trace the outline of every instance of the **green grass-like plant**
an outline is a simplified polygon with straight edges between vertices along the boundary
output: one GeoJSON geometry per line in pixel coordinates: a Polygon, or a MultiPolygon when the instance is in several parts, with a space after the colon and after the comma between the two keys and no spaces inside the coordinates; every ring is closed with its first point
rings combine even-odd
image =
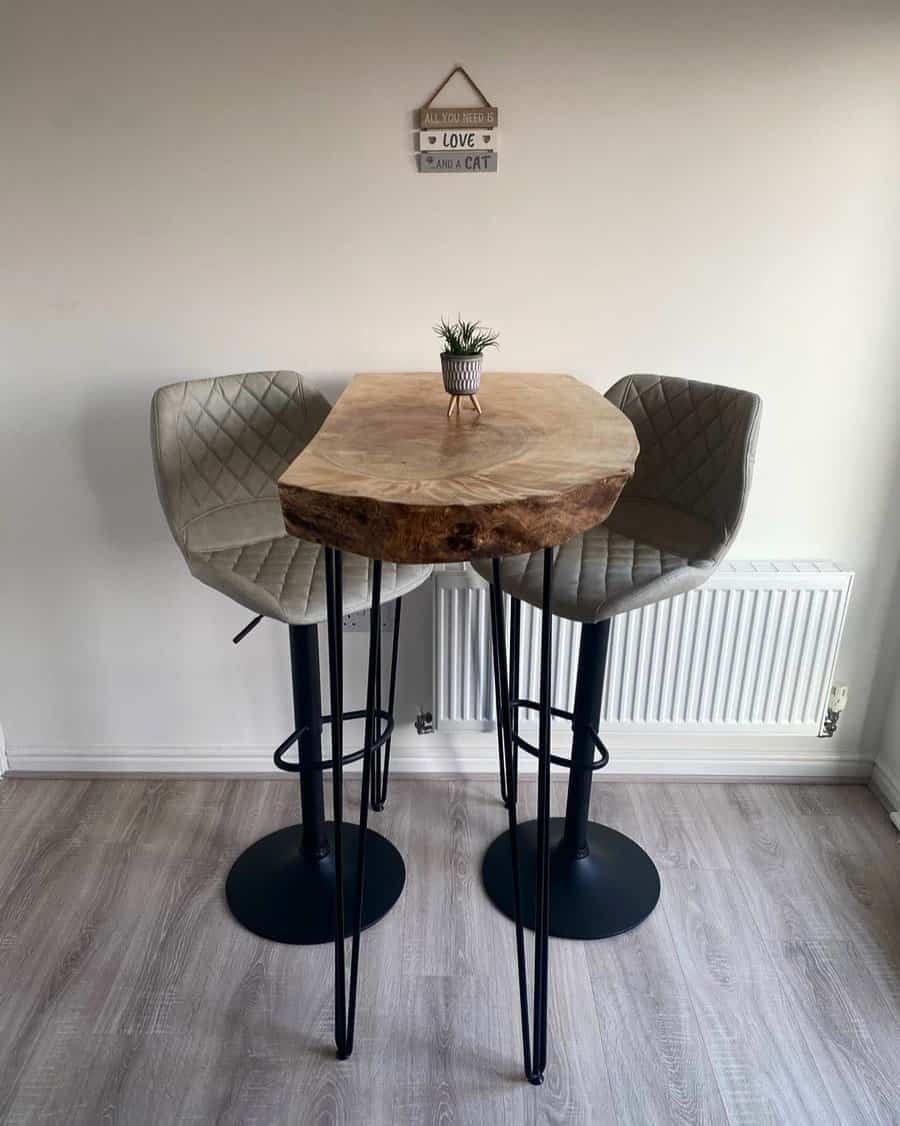
{"type": "Polygon", "coordinates": [[[488,347],[498,347],[498,333],[482,325],[480,321],[463,321],[459,315],[455,323],[448,323],[443,317],[433,330],[444,342],[444,351],[449,354],[470,356],[480,354],[488,347]]]}

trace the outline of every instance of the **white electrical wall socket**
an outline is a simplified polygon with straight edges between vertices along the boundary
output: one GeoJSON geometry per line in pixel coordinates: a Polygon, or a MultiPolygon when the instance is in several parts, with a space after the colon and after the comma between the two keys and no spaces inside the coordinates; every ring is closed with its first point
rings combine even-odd
{"type": "MultiPolygon", "coordinates": [[[[349,633],[368,633],[370,629],[370,612],[365,610],[343,615],[343,631],[349,633]]],[[[381,632],[392,632],[394,624],[396,607],[394,601],[382,605],[380,614],[381,624],[381,632]]]]}
{"type": "Polygon", "coordinates": [[[846,707],[848,696],[848,686],[844,685],[833,685],[829,694],[828,709],[833,712],[838,713],[842,712],[846,707]]]}

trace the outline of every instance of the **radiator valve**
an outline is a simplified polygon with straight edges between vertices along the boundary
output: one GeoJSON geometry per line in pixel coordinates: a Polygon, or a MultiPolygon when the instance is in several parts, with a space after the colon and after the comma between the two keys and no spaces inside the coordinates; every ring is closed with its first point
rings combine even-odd
{"type": "Polygon", "coordinates": [[[847,704],[848,690],[847,685],[835,685],[831,687],[826,714],[823,724],[822,736],[831,738],[835,734],[840,716],[847,704]]]}
{"type": "Polygon", "coordinates": [[[415,726],[418,735],[423,735],[430,734],[434,732],[433,716],[431,712],[419,710],[416,717],[415,726]]]}

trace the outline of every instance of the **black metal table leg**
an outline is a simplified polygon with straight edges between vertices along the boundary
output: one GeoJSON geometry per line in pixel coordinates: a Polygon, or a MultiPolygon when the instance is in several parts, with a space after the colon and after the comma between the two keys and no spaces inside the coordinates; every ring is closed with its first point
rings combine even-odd
{"type": "Polygon", "coordinates": [[[603,937],[627,931],[645,919],[656,905],[661,888],[654,863],[637,844],[615,830],[588,822],[592,774],[608,762],[608,754],[597,734],[609,633],[609,622],[583,626],[574,712],[568,713],[551,706],[551,612],[553,549],[544,550],[540,655],[540,693],[538,702],[518,699],[519,603],[513,599],[510,641],[510,664],[506,658],[504,610],[499,559],[492,561],[491,618],[495,673],[498,690],[498,728],[504,768],[509,829],[489,846],[482,867],[484,886],[491,900],[515,922],[525,1076],[534,1084],[541,1084],[547,1064],[549,935],[577,938],[603,937]],[[517,820],[518,750],[520,746],[538,757],[537,820],[520,826],[517,820]],[[570,768],[566,819],[550,819],[550,762],[557,762],[570,768]],[[568,760],[552,754],[550,725],[552,714],[567,716],[573,727],[572,755],[568,760]],[[527,926],[535,931],[533,1022],[529,1033],[527,976],[523,927],[527,926]],[[537,748],[519,736],[516,716],[519,707],[535,708],[540,716],[537,748]],[[523,895],[523,888],[535,888],[534,897],[523,895]]]}
{"type": "Polygon", "coordinates": [[[517,799],[517,774],[513,751],[513,727],[511,715],[502,592],[500,584],[500,561],[492,560],[492,640],[498,658],[496,664],[500,692],[498,718],[503,730],[502,745],[505,760],[510,847],[507,852],[507,882],[511,885],[516,931],[516,945],[525,1074],[531,1084],[540,1085],[543,1081],[547,1060],[550,885],[549,872],[550,746],[550,652],[551,624],[550,607],[553,555],[552,548],[544,551],[540,669],[541,702],[539,744],[537,861],[532,884],[530,880],[524,885],[535,887],[534,909],[535,913],[534,975],[531,1036],[529,1035],[527,974],[524,938],[522,882],[518,850],[517,799]]]}
{"type": "MultiPolygon", "coordinates": [[[[342,575],[342,558],[327,547],[325,552],[329,681],[332,722],[332,753],[333,811],[335,830],[334,854],[337,892],[335,900],[334,921],[334,1036],[338,1058],[344,1058],[347,1037],[346,1010],[344,850],[343,829],[343,668],[342,575]]],[[[367,793],[364,787],[361,796],[361,808],[367,808],[367,793]]]]}
{"type": "MultiPolygon", "coordinates": [[[[578,939],[598,939],[624,933],[641,923],[654,910],[660,894],[659,874],[651,858],[636,842],[615,830],[588,820],[593,770],[607,761],[594,762],[597,735],[610,625],[608,621],[583,625],[582,630],[574,710],[570,717],[573,728],[571,759],[564,762],[570,769],[565,819],[555,817],[549,821],[549,878],[552,889],[549,928],[551,936],[578,939]]],[[[506,832],[493,841],[483,858],[482,879],[489,898],[507,917],[515,917],[515,902],[509,879],[510,837],[506,832]]],[[[524,882],[533,881],[541,863],[540,824],[533,821],[518,826],[516,846],[524,882]]],[[[523,904],[524,926],[534,929],[539,918],[533,904],[527,900],[523,904]]],[[[514,695],[511,710],[514,719],[518,705],[526,705],[514,695]]]]}
{"type": "MultiPolygon", "coordinates": [[[[342,757],[336,750],[330,762],[323,762],[321,740],[323,722],[333,722],[335,715],[345,717],[342,700],[342,677],[336,677],[340,706],[331,716],[322,716],[317,626],[290,626],[292,685],[296,731],[276,752],[276,764],[299,775],[302,824],[285,827],[255,842],[237,858],[228,876],[225,891],[231,914],[247,929],[264,938],[285,943],[305,945],[335,941],[337,927],[335,890],[338,879],[337,855],[341,854],[342,903],[354,903],[358,879],[357,867],[362,837],[360,827],[343,822],[342,802],[333,823],[325,821],[323,772],[342,757]],[[297,765],[284,763],[280,756],[295,741],[299,750],[297,765]]],[[[389,840],[371,830],[365,830],[367,880],[362,901],[360,927],[366,929],[384,916],[399,898],[405,882],[405,865],[399,852],[389,840]]],[[[341,616],[337,613],[338,635],[328,635],[342,671],[341,616]]],[[[334,721],[334,747],[343,752],[342,724],[334,721]]],[[[379,719],[389,728],[385,712],[379,719]]],[[[368,713],[353,712],[354,719],[368,713]]],[[[351,759],[365,757],[358,751],[351,759]]]]}
{"type": "Polygon", "coordinates": [[[344,1056],[349,1056],[352,1051],[354,1033],[358,983],[360,940],[365,882],[366,848],[366,832],[369,807],[365,797],[370,791],[372,763],[372,747],[377,730],[376,700],[380,700],[380,620],[382,564],[376,560],[373,564],[372,599],[370,619],[370,636],[367,687],[366,722],[364,742],[368,750],[363,760],[360,812],[360,833],[357,856],[355,913],[351,960],[350,989],[347,1036],[344,1056]]]}
{"type": "MultiPolygon", "coordinates": [[[[382,771],[382,748],[379,744],[374,751],[374,761],[368,790],[371,809],[379,812],[382,771]]],[[[377,711],[381,712],[382,682],[382,663],[380,631],[375,652],[375,707],[377,711]]]]}
{"type": "MultiPolygon", "coordinates": [[[[519,698],[520,670],[520,645],[521,603],[518,598],[510,597],[510,639],[509,662],[509,690],[511,701],[519,698]]],[[[518,746],[516,741],[518,733],[518,709],[510,709],[510,716],[512,743],[512,759],[513,775],[517,777],[518,765],[518,746]]]]}
{"type": "MultiPolygon", "coordinates": [[[[492,644],[491,650],[495,706],[497,717],[497,729],[500,787],[501,798],[505,806],[508,804],[508,786],[505,762],[504,737],[500,716],[501,700],[500,675],[500,654],[497,644],[492,644]]],[[[489,588],[490,609],[492,624],[497,615],[496,604],[496,592],[493,582],[489,588]]]]}
{"type": "MultiPolygon", "coordinates": [[[[372,808],[377,812],[383,811],[388,791],[391,748],[391,736],[385,742],[383,766],[381,760],[381,748],[377,750],[376,767],[373,777],[373,791],[372,808]]],[[[390,666],[387,710],[390,715],[394,715],[397,672],[399,631],[402,606],[402,598],[397,598],[395,602],[390,666]]],[[[380,710],[380,696],[381,674],[379,655],[379,664],[378,679],[379,691],[378,706],[380,710]]]]}
{"type": "Polygon", "coordinates": [[[501,752],[506,764],[507,792],[506,808],[508,817],[510,846],[507,856],[507,879],[510,883],[513,896],[518,979],[520,999],[520,1016],[522,1033],[524,1070],[527,1077],[531,1078],[532,1064],[525,953],[517,825],[517,779],[513,769],[512,736],[508,672],[505,660],[505,631],[502,594],[499,575],[499,560],[494,560],[492,565],[491,610],[492,648],[494,653],[498,688],[497,721],[501,736],[501,752]]]}
{"type": "Polygon", "coordinates": [[[540,664],[540,692],[537,833],[537,857],[535,951],[534,1047],[533,1074],[529,1078],[534,1083],[542,1082],[547,1060],[547,1027],[550,895],[549,865],[550,774],[551,617],[553,551],[549,548],[544,550],[543,570],[540,664]]]}
{"type": "Polygon", "coordinates": [[[333,740],[333,797],[336,832],[335,862],[337,887],[342,889],[335,906],[335,1039],[338,1059],[346,1059],[351,1055],[353,1048],[359,977],[360,939],[363,924],[368,838],[367,826],[372,782],[372,763],[379,723],[380,621],[382,566],[381,561],[373,561],[364,745],[363,749],[359,830],[357,835],[354,892],[351,902],[352,938],[348,997],[345,961],[345,914],[343,869],[344,860],[339,829],[343,822],[343,694],[342,557],[340,552],[326,549],[326,584],[328,599],[329,649],[333,740]]]}

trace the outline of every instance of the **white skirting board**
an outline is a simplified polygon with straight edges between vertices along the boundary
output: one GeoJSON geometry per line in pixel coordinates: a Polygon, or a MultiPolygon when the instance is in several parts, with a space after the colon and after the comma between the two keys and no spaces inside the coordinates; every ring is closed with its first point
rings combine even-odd
{"type": "MultiPolygon", "coordinates": [[[[745,736],[649,735],[638,731],[633,734],[613,734],[605,738],[611,756],[609,766],[595,775],[597,780],[635,776],[677,778],[834,781],[867,781],[872,771],[871,759],[833,740],[788,736],[745,736]]],[[[13,776],[127,775],[230,776],[285,776],[273,766],[271,747],[97,747],[8,747],[9,772],[13,776]]],[[[397,776],[496,776],[498,769],[497,741],[494,733],[462,732],[427,736],[398,734],[392,749],[392,772],[397,776]]],[[[536,771],[535,760],[526,754],[520,754],[520,767],[523,777],[536,771]]],[[[553,745],[564,752],[567,748],[567,731],[554,730],[553,745]]]]}

